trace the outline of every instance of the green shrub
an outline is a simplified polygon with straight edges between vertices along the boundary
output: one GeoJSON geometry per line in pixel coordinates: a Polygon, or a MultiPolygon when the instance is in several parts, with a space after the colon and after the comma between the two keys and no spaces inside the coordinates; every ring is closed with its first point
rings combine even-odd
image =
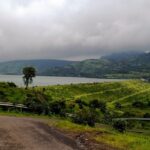
{"type": "Polygon", "coordinates": [[[142,116],[145,118],[150,118],[150,113],[146,113],[142,116]]]}
{"type": "Polygon", "coordinates": [[[134,101],[132,104],[133,107],[142,108],[146,105],[142,102],[140,101],[134,101]]]}
{"type": "Polygon", "coordinates": [[[15,83],[11,82],[7,82],[7,83],[9,87],[13,87],[16,88],[17,86],[15,83]]]}
{"type": "Polygon", "coordinates": [[[83,107],[83,106],[87,106],[86,102],[85,102],[80,99],[78,99],[74,102],[77,103],[80,109],[84,108],[83,107]]]}
{"type": "Polygon", "coordinates": [[[118,102],[115,103],[115,108],[117,109],[121,109],[122,107],[122,105],[118,102]]]}
{"type": "Polygon", "coordinates": [[[41,93],[28,93],[27,96],[25,103],[25,104],[29,109],[30,111],[38,114],[43,114],[48,115],[50,111],[49,104],[45,96],[46,95],[44,95],[41,93]]]}
{"type": "Polygon", "coordinates": [[[117,130],[122,133],[125,132],[125,131],[127,127],[127,122],[123,120],[117,120],[113,121],[113,128],[117,130]]]}
{"type": "Polygon", "coordinates": [[[91,100],[89,104],[89,107],[94,108],[99,108],[100,104],[99,106],[99,101],[96,99],[92,100],[91,100]]]}
{"type": "Polygon", "coordinates": [[[109,124],[111,124],[113,116],[111,112],[107,111],[106,111],[104,115],[104,123],[109,124]]]}
{"type": "Polygon", "coordinates": [[[57,101],[51,102],[50,106],[50,110],[53,114],[57,114],[63,116],[65,116],[65,114],[66,102],[62,100],[61,101],[57,101]]]}
{"type": "Polygon", "coordinates": [[[126,120],[127,126],[128,129],[132,129],[138,124],[137,121],[133,120],[128,120],[127,122],[126,120]]]}
{"type": "Polygon", "coordinates": [[[97,115],[98,116],[95,110],[91,109],[87,109],[83,108],[82,111],[80,108],[80,110],[76,112],[75,116],[73,118],[73,122],[80,124],[84,124],[84,125],[88,124],[88,125],[93,127],[94,125],[95,127],[95,123],[97,119],[97,115]]]}
{"type": "Polygon", "coordinates": [[[122,116],[123,117],[135,117],[135,114],[131,112],[127,112],[129,111],[125,112],[124,113],[122,116]]]}
{"type": "Polygon", "coordinates": [[[105,113],[106,111],[106,102],[95,99],[93,100],[91,100],[89,104],[90,109],[91,108],[96,108],[94,109],[98,108],[102,111],[101,112],[105,113]]]}

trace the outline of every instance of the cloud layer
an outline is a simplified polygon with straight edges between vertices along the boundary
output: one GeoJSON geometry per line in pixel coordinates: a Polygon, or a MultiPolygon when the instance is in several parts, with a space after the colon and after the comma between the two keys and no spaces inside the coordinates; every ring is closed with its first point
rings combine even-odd
{"type": "Polygon", "coordinates": [[[146,51],[150,50],[150,18],[149,20],[150,12],[150,0],[12,0],[1,0],[0,3],[0,60],[19,59],[42,58],[72,59],[76,60],[79,59],[100,57],[102,55],[119,51],[128,51],[133,50],[146,51]]]}

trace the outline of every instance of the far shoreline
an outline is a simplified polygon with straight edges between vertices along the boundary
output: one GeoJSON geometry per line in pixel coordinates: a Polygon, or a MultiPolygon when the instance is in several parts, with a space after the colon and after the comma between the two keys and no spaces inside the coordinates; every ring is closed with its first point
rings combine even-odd
{"type": "MultiPolygon", "coordinates": [[[[88,83],[94,83],[99,82],[97,83],[106,82],[117,82],[122,81],[129,80],[131,79],[112,79],[95,78],[79,77],[70,77],[62,76],[64,77],[54,76],[35,76],[37,77],[33,78],[33,82],[32,86],[40,86],[57,85],[73,84],[88,83]]],[[[22,86],[20,87],[24,86],[23,83],[22,76],[24,75],[0,75],[0,82],[13,82],[18,86],[22,86]]]]}

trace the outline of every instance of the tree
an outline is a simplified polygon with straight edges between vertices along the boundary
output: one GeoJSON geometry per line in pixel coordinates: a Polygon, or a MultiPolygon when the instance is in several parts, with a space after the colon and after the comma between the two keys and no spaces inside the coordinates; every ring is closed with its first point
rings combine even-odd
{"type": "Polygon", "coordinates": [[[27,86],[33,82],[33,77],[37,76],[36,75],[36,71],[34,67],[25,67],[24,69],[23,67],[23,72],[24,76],[23,77],[24,83],[26,87],[26,89],[29,87],[27,86]]]}

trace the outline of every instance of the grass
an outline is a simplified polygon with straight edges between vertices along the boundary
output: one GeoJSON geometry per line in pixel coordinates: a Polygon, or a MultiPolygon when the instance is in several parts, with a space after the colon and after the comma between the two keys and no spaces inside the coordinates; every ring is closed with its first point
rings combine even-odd
{"type": "Polygon", "coordinates": [[[96,125],[98,126],[94,128],[87,126],[74,124],[68,120],[64,120],[53,118],[53,119],[49,121],[49,125],[52,126],[54,126],[66,132],[71,132],[80,134],[81,133],[90,133],[90,139],[95,140],[98,142],[107,144],[115,148],[119,148],[123,150],[149,150],[150,144],[150,136],[148,135],[139,134],[135,133],[128,132],[124,133],[120,133],[116,131],[115,131],[111,128],[110,127],[103,124],[96,125]]]}
{"type": "Polygon", "coordinates": [[[150,144],[150,137],[147,135],[145,135],[133,133],[128,132],[123,134],[121,133],[119,133],[110,128],[105,125],[99,125],[99,127],[92,128],[88,126],[84,126],[75,124],[69,121],[63,120],[55,120],[55,125],[56,127],[64,130],[64,131],[80,133],[90,132],[91,136],[90,138],[93,140],[95,140],[98,142],[107,144],[115,148],[119,148],[125,150],[149,150],[150,144]]]}
{"type": "MultiPolygon", "coordinates": [[[[8,86],[7,83],[0,83],[0,101],[4,102],[5,101],[15,103],[25,103],[28,94],[32,94],[37,99],[41,99],[40,92],[45,94],[47,101],[53,101],[60,100],[64,99],[67,103],[67,105],[74,103],[76,99],[82,99],[88,104],[91,100],[96,99],[100,100],[105,101],[107,105],[107,109],[111,111],[121,115],[125,112],[129,112],[134,113],[136,117],[142,117],[144,113],[150,113],[150,107],[138,108],[133,108],[132,103],[136,100],[146,103],[150,101],[150,84],[148,83],[137,80],[131,80],[129,81],[116,82],[102,83],[75,84],[66,85],[62,85],[42,87],[38,87],[31,89],[26,90],[22,88],[16,88],[8,86]],[[120,109],[115,108],[115,103],[118,102],[122,105],[122,108],[120,109]],[[35,94],[36,91],[40,94],[35,94]]],[[[112,146],[118,148],[129,150],[148,150],[150,146],[150,137],[148,133],[149,128],[145,130],[140,134],[135,131],[129,132],[129,131],[123,134],[119,133],[115,131],[109,126],[102,124],[98,124],[94,129],[88,126],[80,125],[75,124],[65,118],[63,120],[62,118],[45,116],[41,115],[41,116],[35,114],[12,112],[4,112],[0,111],[0,115],[6,115],[20,117],[30,117],[41,118],[46,119],[49,125],[58,128],[67,132],[81,133],[90,132],[91,134],[91,138],[97,141],[97,142],[101,142],[112,146]]],[[[76,111],[77,107],[75,107],[73,111],[76,111]]],[[[99,116],[103,114],[99,113],[99,116]]]]}
{"type": "MultiPolygon", "coordinates": [[[[87,103],[92,100],[94,99],[98,99],[106,102],[107,104],[108,109],[112,111],[120,111],[120,114],[123,114],[125,110],[126,111],[130,111],[130,109],[134,107],[132,107],[132,103],[136,100],[143,100],[141,101],[146,102],[150,101],[150,84],[137,80],[129,80],[131,81],[113,82],[108,83],[82,84],[63,85],[55,86],[48,86],[43,88],[45,88],[45,95],[46,95],[54,100],[58,100],[63,99],[71,103],[75,101],[77,99],[81,99],[85,101],[87,103]],[[124,107],[120,110],[115,109],[115,102],[119,102],[124,107]]],[[[134,109],[134,113],[135,113],[137,117],[141,117],[144,113],[149,112],[150,110],[149,108],[144,111],[142,109],[138,108],[139,109],[134,109]]],[[[42,91],[43,87],[38,87],[36,90],[42,91]]]]}
{"type": "Polygon", "coordinates": [[[63,131],[70,134],[74,134],[89,133],[90,137],[89,138],[98,142],[107,144],[115,148],[119,148],[123,150],[149,150],[150,144],[150,136],[145,134],[142,134],[127,132],[123,134],[116,131],[109,126],[104,124],[97,124],[96,127],[92,127],[83,125],[79,125],[74,123],[69,120],[63,119],[59,117],[53,116],[49,117],[49,116],[38,115],[34,114],[23,113],[11,112],[2,112],[1,110],[0,115],[7,116],[24,117],[28,117],[42,119],[50,126],[54,127],[63,131]]]}
{"type": "Polygon", "coordinates": [[[128,133],[123,134],[117,133],[111,133],[107,134],[104,134],[100,136],[95,137],[95,139],[99,142],[101,142],[112,146],[118,148],[125,150],[149,150],[150,142],[150,137],[145,135],[136,134],[128,133]]]}

